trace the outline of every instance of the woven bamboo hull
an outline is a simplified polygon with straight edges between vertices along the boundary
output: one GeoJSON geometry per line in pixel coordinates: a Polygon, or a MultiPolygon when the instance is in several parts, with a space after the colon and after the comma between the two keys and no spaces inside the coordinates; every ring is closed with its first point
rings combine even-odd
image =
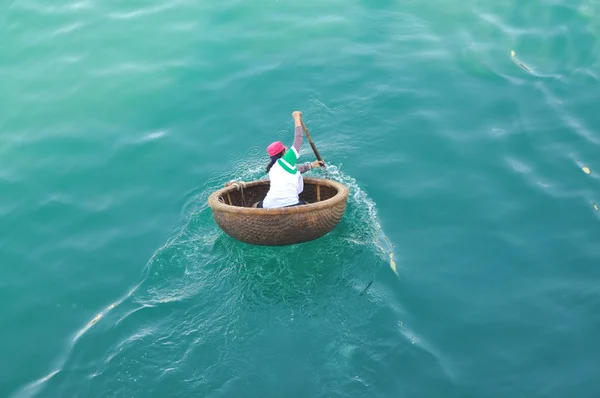
{"type": "Polygon", "coordinates": [[[310,204],[285,208],[267,209],[250,208],[253,204],[263,199],[269,188],[269,180],[230,185],[213,193],[208,199],[215,221],[223,231],[233,238],[246,243],[257,245],[280,246],[301,243],[320,238],[334,229],[341,220],[345,212],[348,193],[348,189],[343,185],[333,181],[321,179],[304,178],[304,191],[299,197],[310,204]]]}

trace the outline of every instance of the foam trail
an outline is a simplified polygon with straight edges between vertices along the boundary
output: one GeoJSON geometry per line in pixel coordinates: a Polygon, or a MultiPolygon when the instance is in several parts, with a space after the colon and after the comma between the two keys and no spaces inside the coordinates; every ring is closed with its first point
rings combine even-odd
{"type": "MultiPolygon", "coordinates": [[[[375,203],[358,184],[356,179],[343,173],[341,166],[329,163],[326,170],[319,169],[309,172],[312,176],[319,177],[326,176],[326,178],[339,182],[347,186],[350,192],[345,218],[351,219],[356,226],[349,235],[344,237],[348,241],[353,243],[374,245],[382,260],[388,262],[393,272],[398,275],[397,266],[393,245],[384,233],[380,223],[375,203]]],[[[194,201],[199,204],[195,211],[201,211],[207,208],[206,201],[210,194],[223,186],[226,181],[249,181],[267,178],[264,172],[264,162],[257,158],[255,149],[251,148],[246,155],[240,157],[244,162],[234,162],[234,167],[228,171],[214,175],[207,183],[202,192],[194,201]]]]}
{"type": "Polygon", "coordinates": [[[334,180],[339,182],[347,186],[351,193],[349,200],[352,208],[350,214],[355,220],[364,222],[370,232],[369,236],[383,259],[387,260],[388,257],[393,258],[393,245],[383,231],[376,208],[376,203],[369,197],[365,191],[361,189],[356,180],[352,177],[345,175],[340,168],[334,165],[328,168],[329,177],[334,180]],[[361,209],[367,209],[366,214],[361,214],[361,209]]]}

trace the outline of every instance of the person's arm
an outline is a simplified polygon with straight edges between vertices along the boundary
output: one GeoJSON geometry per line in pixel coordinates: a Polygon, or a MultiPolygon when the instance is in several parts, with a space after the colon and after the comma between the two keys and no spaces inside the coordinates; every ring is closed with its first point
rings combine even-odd
{"type": "Polygon", "coordinates": [[[286,162],[293,168],[296,164],[297,160],[299,157],[300,150],[303,140],[302,116],[302,112],[296,111],[292,113],[295,124],[294,139],[293,143],[291,147],[282,158],[286,162]]]}
{"type": "Polygon", "coordinates": [[[311,164],[307,162],[307,163],[302,164],[298,165],[297,164],[297,168],[300,173],[304,173],[312,169],[312,168],[311,164]]]}
{"type": "Polygon", "coordinates": [[[309,162],[305,163],[297,166],[298,171],[300,171],[300,173],[304,173],[314,168],[319,167],[324,167],[324,162],[318,161],[316,161],[311,163],[309,162]]]}
{"type": "Polygon", "coordinates": [[[294,111],[292,115],[294,119],[295,128],[294,135],[294,139],[292,147],[299,153],[303,140],[302,116],[302,113],[298,111],[294,111]]]}

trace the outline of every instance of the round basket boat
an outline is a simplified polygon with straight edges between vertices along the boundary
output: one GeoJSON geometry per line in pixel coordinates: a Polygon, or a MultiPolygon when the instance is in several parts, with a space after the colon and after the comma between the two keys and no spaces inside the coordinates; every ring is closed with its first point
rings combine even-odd
{"type": "Polygon", "coordinates": [[[215,221],[223,231],[233,238],[246,243],[257,245],[280,246],[310,241],[321,237],[333,230],[343,217],[349,192],[347,187],[337,182],[324,179],[304,178],[304,191],[300,195],[300,199],[309,204],[303,205],[271,209],[255,208],[251,207],[264,198],[268,191],[270,184],[268,180],[263,180],[244,183],[239,182],[230,184],[224,188],[212,193],[207,202],[212,210],[215,221]]]}

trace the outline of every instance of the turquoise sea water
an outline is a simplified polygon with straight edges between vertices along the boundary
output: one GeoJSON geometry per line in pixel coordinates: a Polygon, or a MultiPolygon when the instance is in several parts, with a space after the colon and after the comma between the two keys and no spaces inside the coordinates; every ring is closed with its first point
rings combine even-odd
{"type": "MultiPolygon", "coordinates": [[[[599,397],[600,310],[599,159],[600,4],[591,0],[467,1],[234,1],[4,0],[0,12],[0,397],[599,397]],[[320,152],[331,165],[330,177],[346,183],[352,190],[345,219],[333,233],[312,243],[282,248],[253,247],[232,240],[217,228],[205,201],[210,193],[230,179],[262,179],[266,144],[277,139],[292,141],[292,110],[302,110],[320,152]]],[[[301,157],[314,160],[306,143],[301,157]]]]}

